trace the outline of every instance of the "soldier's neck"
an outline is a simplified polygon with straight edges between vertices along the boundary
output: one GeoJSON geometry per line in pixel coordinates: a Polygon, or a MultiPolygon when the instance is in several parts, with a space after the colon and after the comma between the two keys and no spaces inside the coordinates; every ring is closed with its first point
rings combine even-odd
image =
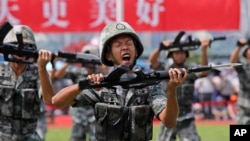
{"type": "Polygon", "coordinates": [[[18,77],[23,73],[23,72],[26,66],[26,64],[20,63],[11,63],[11,67],[15,74],[17,78],[18,77]]]}
{"type": "Polygon", "coordinates": [[[175,68],[183,68],[184,67],[184,63],[174,63],[173,66],[175,68]]]}

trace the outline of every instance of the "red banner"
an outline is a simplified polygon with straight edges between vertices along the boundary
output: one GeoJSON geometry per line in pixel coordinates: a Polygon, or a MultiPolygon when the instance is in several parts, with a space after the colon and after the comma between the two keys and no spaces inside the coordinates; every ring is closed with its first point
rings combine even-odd
{"type": "MultiPolygon", "coordinates": [[[[202,29],[211,30],[239,30],[240,14],[240,0],[164,0],[123,0],[124,5],[123,18],[128,22],[138,31],[162,31],[187,30],[198,30],[202,29]]],[[[0,0],[0,24],[7,20],[14,24],[28,24],[35,32],[100,32],[104,25],[116,19],[116,0],[39,0],[18,0],[14,1],[8,0],[0,0]]]]}
{"type": "MultiPolygon", "coordinates": [[[[132,7],[124,13],[126,13],[126,19],[127,21],[137,26],[137,30],[151,30],[155,31],[168,30],[166,31],[173,30],[198,30],[202,29],[211,30],[227,30],[234,29],[239,30],[240,10],[240,0],[166,0],[163,2],[156,2],[161,0],[155,0],[147,5],[146,3],[136,4],[131,0],[126,2],[126,7],[132,7]],[[151,6],[151,11],[146,9],[150,9],[151,6]]],[[[137,0],[140,1],[145,1],[143,0],[137,0]]]]}

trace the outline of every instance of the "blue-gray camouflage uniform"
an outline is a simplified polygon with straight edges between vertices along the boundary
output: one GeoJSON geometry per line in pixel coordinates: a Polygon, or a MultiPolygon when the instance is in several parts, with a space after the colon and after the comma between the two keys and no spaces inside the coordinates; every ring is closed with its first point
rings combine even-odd
{"type": "Polygon", "coordinates": [[[80,107],[73,107],[75,108],[70,107],[69,112],[72,117],[73,125],[72,124],[71,135],[71,141],[85,141],[87,137],[87,133],[89,137],[89,141],[95,141],[95,120],[93,107],[88,107],[84,108],[80,107]]]}
{"type": "MultiPolygon", "coordinates": [[[[161,125],[159,134],[158,135],[158,140],[161,141],[175,141],[177,137],[178,134],[180,141],[200,141],[200,137],[198,134],[195,124],[194,113],[192,109],[193,96],[194,92],[194,84],[195,80],[199,77],[194,73],[189,75],[187,79],[182,85],[177,88],[177,99],[179,106],[179,114],[177,120],[177,125],[173,128],[167,128],[163,125],[161,125]]],[[[163,69],[165,67],[160,65],[159,69],[163,69]]],[[[167,84],[163,84],[163,87],[166,89],[164,86],[167,84]]],[[[165,81],[161,82],[164,83],[168,83],[165,81]]],[[[163,65],[163,64],[164,63],[160,64],[163,65]]],[[[184,67],[187,68],[187,66],[184,67]]]]}
{"type": "Polygon", "coordinates": [[[36,129],[38,134],[41,138],[43,141],[45,141],[46,137],[47,129],[47,122],[46,113],[46,109],[45,105],[43,101],[41,101],[40,112],[38,118],[37,125],[37,129],[36,129]]]}
{"type": "Polygon", "coordinates": [[[17,78],[15,74],[12,70],[9,62],[4,62],[0,64],[1,71],[0,69],[0,75],[1,79],[0,84],[0,109],[1,107],[0,116],[0,141],[42,141],[36,131],[37,123],[37,119],[39,115],[40,111],[41,93],[39,93],[39,80],[38,69],[36,65],[31,64],[27,65],[23,73],[17,78]]]}
{"type": "MultiPolygon", "coordinates": [[[[137,141],[147,141],[152,140],[153,119],[154,115],[158,118],[159,113],[165,108],[166,100],[166,94],[163,90],[160,84],[156,84],[158,85],[154,85],[141,88],[136,88],[124,89],[120,86],[116,86],[108,88],[104,88],[100,91],[95,91],[91,89],[83,90],[75,99],[75,103],[73,107],[91,106],[95,107],[96,129],[96,139],[99,141],[137,141]]],[[[127,73],[123,75],[126,77],[127,73]]]]}
{"type": "Polygon", "coordinates": [[[250,64],[245,64],[241,66],[236,66],[235,69],[238,75],[239,80],[240,84],[240,90],[238,94],[237,105],[237,116],[236,121],[237,119],[237,124],[243,124],[241,125],[250,124],[250,64]]]}
{"type": "MultiPolygon", "coordinates": [[[[87,107],[71,107],[69,108],[69,112],[72,117],[72,118],[73,123],[71,131],[70,141],[86,141],[87,135],[88,133],[89,141],[96,141],[95,134],[95,120],[94,111],[93,107],[89,106],[87,107]]],[[[76,83],[81,79],[86,77],[86,70],[83,68],[82,68],[75,67],[70,69],[71,77],[72,81],[76,83]]]]}

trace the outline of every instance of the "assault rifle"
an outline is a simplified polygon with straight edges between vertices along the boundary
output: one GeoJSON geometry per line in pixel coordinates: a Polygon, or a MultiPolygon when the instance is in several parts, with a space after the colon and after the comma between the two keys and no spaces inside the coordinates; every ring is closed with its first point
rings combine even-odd
{"type": "MultiPolygon", "coordinates": [[[[104,80],[99,84],[95,84],[91,82],[85,78],[78,83],[81,90],[85,89],[94,88],[106,87],[110,87],[118,85],[122,86],[124,88],[139,88],[160,83],[163,80],[169,80],[169,75],[167,71],[154,71],[146,73],[145,73],[141,70],[136,70],[131,74],[124,74],[129,71],[129,67],[128,66],[120,65],[109,74],[108,76],[104,77],[104,80]]],[[[230,64],[214,65],[202,66],[192,67],[187,69],[188,73],[194,73],[204,71],[210,71],[218,68],[231,67],[242,65],[239,63],[232,63],[230,64]]],[[[184,76],[184,73],[181,69],[181,71],[184,76]]]]}
{"type": "MultiPolygon", "coordinates": [[[[32,50],[25,48],[23,42],[21,33],[16,35],[18,43],[17,44],[7,43],[3,43],[3,41],[8,32],[14,27],[10,24],[11,23],[5,22],[0,28],[0,53],[2,53],[5,61],[14,62],[25,63],[27,64],[34,63],[37,61],[38,57],[38,51],[36,50],[32,50]],[[14,58],[13,59],[12,55],[23,56],[25,57],[25,60],[22,60],[14,58]]],[[[83,53],[73,53],[58,51],[57,53],[53,53],[51,62],[53,67],[54,67],[54,59],[57,57],[61,58],[66,59],[66,62],[74,63],[91,64],[96,64],[101,65],[99,57],[96,56],[91,54],[83,53]]]]}
{"type": "MultiPolygon", "coordinates": [[[[166,47],[161,41],[159,50],[161,51],[162,50],[176,51],[180,50],[185,51],[194,50],[198,49],[201,44],[200,40],[196,39],[193,39],[191,35],[189,35],[187,36],[187,40],[182,42],[181,41],[182,36],[186,33],[183,31],[181,31],[176,37],[174,41],[170,46],[166,47]]],[[[236,35],[227,35],[225,36],[215,37],[211,39],[210,38],[210,43],[211,43],[215,41],[221,40],[225,40],[230,37],[234,37],[236,35]]]]}

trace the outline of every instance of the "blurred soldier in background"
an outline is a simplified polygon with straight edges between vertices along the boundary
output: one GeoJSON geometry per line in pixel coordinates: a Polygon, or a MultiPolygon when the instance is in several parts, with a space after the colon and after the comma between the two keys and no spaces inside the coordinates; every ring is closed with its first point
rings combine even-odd
{"type": "MultiPolygon", "coordinates": [[[[1,108],[0,113],[0,141],[41,141],[41,138],[36,131],[37,127],[37,121],[41,112],[41,104],[42,98],[46,104],[51,104],[51,99],[53,95],[53,87],[49,78],[49,76],[46,70],[46,65],[52,58],[52,52],[45,50],[39,50],[38,55],[37,64],[26,64],[22,61],[27,61],[25,56],[21,56],[13,55],[11,56],[13,60],[17,60],[14,62],[4,62],[0,64],[1,69],[0,94],[0,104],[1,108]]],[[[22,35],[22,43],[24,44],[19,44],[22,47],[28,50],[37,51],[35,39],[32,31],[29,26],[23,25],[14,25],[4,39],[3,43],[14,44],[16,45],[19,43],[16,35],[22,35]]]]}
{"type": "MultiPolygon", "coordinates": [[[[87,140],[87,134],[88,136],[90,141],[95,141],[95,117],[93,107],[89,106],[90,107],[69,107],[69,113],[72,117],[72,119],[73,123],[71,132],[70,141],[83,141],[87,140]]],[[[53,77],[56,78],[70,79],[73,83],[78,83],[79,80],[86,77],[89,74],[98,73],[102,72],[103,73],[107,73],[107,67],[104,67],[105,71],[101,71],[103,70],[101,65],[95,64],[85,64],[83,63],[79,65],[80,64],[75,64],[65,61],[62,66],[53,73],[53,77]]],[[[95,37],[88,43],[83,46],[82,51],[84,53],[86,53],[94,55],[99,56],[99,48],[98,50],[99,42],[99,38],[95,37]]],[[[57,89],[60,90],[61,88],[57,89]]]]}
{"type": "MultiPolygon", "coordinates": [[[[95,135],[95,118],[94,111],[93,107],[89,106],[90,107],[70,107],[69,113],[71,114],[73,121],[73,128],[72,126],[70,141],[86,141],[88,133],[89,141],[94,141],[96,140],[95,135]]],[[[102,71],[100,67],[102,66],[95,64],[83,64],[80,66],[84,68],[86,71],[79,72],[75,71],[81,69],[75,66],[75,69],[71,69],[71,73],[75,76],[72,78],[74,82],[74,83],[78,83],[79,80],[87,77],[87,75],[95,73],[99,73],[102,71]]],[[[82,50],[83,53],[87,53],[99,56],[99,48],[98,50],[99,44],[99,39],[98,37],[94,37],[90,42],[85,45],[84,46],[82,50]]],[[[104,73],[106,72],[101,72],[104,73]]]]}
{"type": "MultiPolygon", "coordinates": [[[[167,128],[163,125],[161,125],[160,132],[158,138],[159,141],[172,141],[176,140],[176,135],[178,135],[181,141],[199,141],[200,137],[197,132],[195,124],[195,119],[192,105],[193,101],[194,93],[194,86],[195,80],[202,76],[205,76],[204,72],[203,72],[195,74],[195,73],[189,75],[187,79],[182,85],[177,88],[177,100],[179,104],[179,115],[177,121],[177,126],[173,128],[167,128]]],[[[173,63],[172,65],[167,65],[170,67],[165,69],[165,66],[167,66],[164,62],[160,62],[159,60],[160,52],[160,48],[155,49],[149,57],[149,61],[153,70],[168,70],[169,68],[184,68],[188,68],[186,61],[189,56],[189,52],[188,50],[184,50],[180,47],[181,48],[177,48],[174,50],[169,50],[168,53],[166,60],[167,59],[172,57],[173,63]]],[[[201,65],[206,65],[208,64],[207,55],[207,49],[210,45],[210,41],[207,39],[203,39],[205,40],[201,40],[201,65]]],[[[169,40],[165,40],[161,43],[163,43],[165,47],[169,47],[173,43],[169,40]]],[[[182,35],[182,36],[178,42],[180,43],[188,40],[188,36],[184,35],[182,35]]]]}
{"type": "Polygon", "coordinates": [[[36,130],[39,136],[41,137],[42,141],[45,141],[46,137],[47,129],[47,124],[46,111],[46,107],[43,101],[41,101],[40,112],[39,117],[38,115],[37,128],[36,130]]]}
{"type": "MultiPolygon", "coordinates": [[[[54,89],[54,91],[55,93],[62,89],[63,88],[73,84],[72,80],[68,78],[65,78],[63,72],[67,69],[69,65],[68,63],[63,63],[65,62],[60,59],[61,58],[57,58],[54,60],[55,68],[52,68],[52,65],[50,64],[47,65],[46,68],[49,73],[54,89]]],[[[63,114],[68,114],[68,107],[60,109],[55,107],[53,104],[46,104],[46,111],[47,123],[54,123],[54,119],[56,115],[63,114]]]]}
{"type": "Polygon", "coordinates": [[[230,61],[233,63],[240,62],[239,58],[239,54],[242,48],[246,46],[247,44],[247,46],[243,52],[243,56],[246,60],[246,61],[242,66],[238,66],[234,67],[238,75],[239,81],[239,86],[240,88],[237,99],[237,116],[236,118],[237,124],[250,124],[250,81],[250,52],[249,39],[248,41],[245,39],[239,39],[241,40],[237,41],[236,47],[232,53],[230,57],[230,61]]]}

